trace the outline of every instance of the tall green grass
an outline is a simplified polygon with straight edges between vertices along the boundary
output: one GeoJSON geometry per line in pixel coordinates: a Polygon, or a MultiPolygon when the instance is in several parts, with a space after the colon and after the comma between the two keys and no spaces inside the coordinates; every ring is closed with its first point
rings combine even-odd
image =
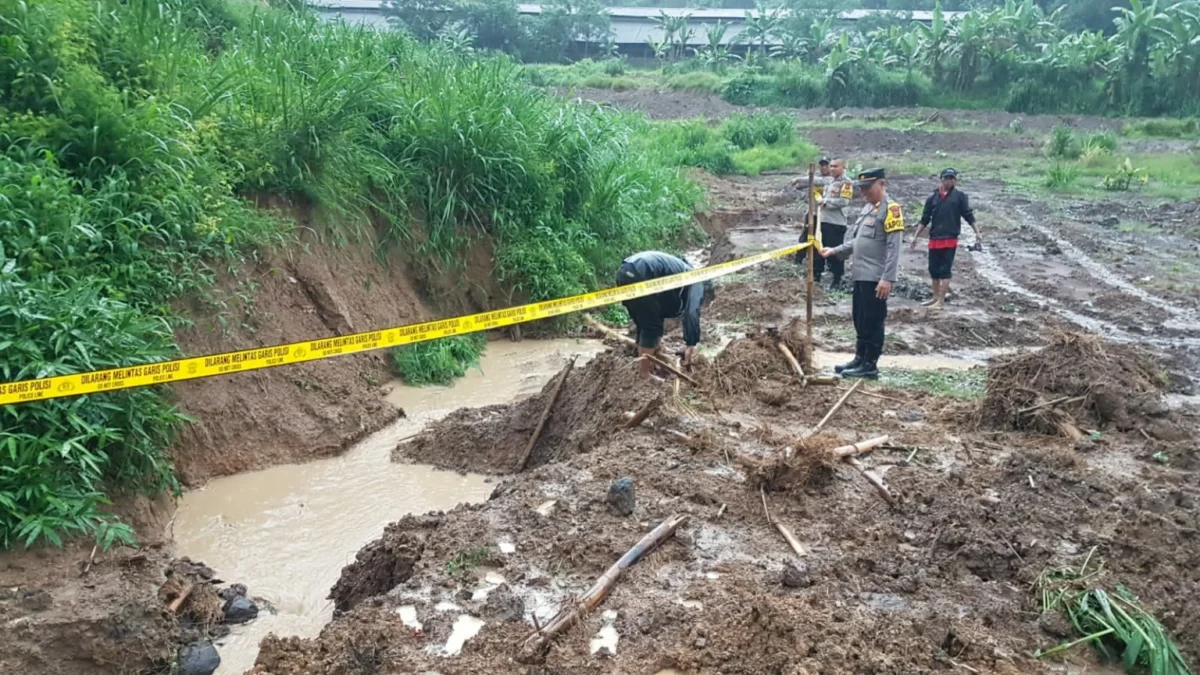
{"type": "Polygon", "coordinates": [[[477,366],[486,347],[486,338],[480,333],[456,336],[399,347],[392,350],[393,363],[397,373],[405,383],[415,386],[434,385],[447,385],[466,374],[468,368],[477,366]]]}
{"type": "Polygon", "coordinates": [[[717,126],[711,126],[701,119],[676,122],[662,122],[649,125],[639,134],[640,144],[655,156],[672,165],[701,168],[711,173],[755,175],[763,171],[794,166],[815,160],[819,152],[815,145],[795,133],[795,121],[788,115],[757,113],[746,115],[733,115],[717,126]]]}
{"type": "MultiPolygon", "coordinates": [[[[419,46],[403,35],[321,22],[308,13],[216,0],[0,0],[0,373],[7,381],[161,360],[176,354],[172,331],[180,320],[170,309],[183,295],[212,299],[214,267],[231,269],[261,248],[291,241],[293,225],[250,207],[252,198],[270,194],[319,209],[337,239],[372,241],[402,249],[416,266],[443,272],[462,268],[465,247],[484,237],[495,247],[495,274],[510,292],[498,303],[559,297],[595,288],[632,251],[661,246],[688,234],[699,190],[642,142],[645,121],[559,100],[531,87],[507,57],[465,57],[439,45],[419,46]]],[[[0,408],[0,547],[92,532],[106,544],[133,534],[105,513],[106,494],[176,488],[168,448],[183,419],[165,390],[141,390],[0,408]]]]}

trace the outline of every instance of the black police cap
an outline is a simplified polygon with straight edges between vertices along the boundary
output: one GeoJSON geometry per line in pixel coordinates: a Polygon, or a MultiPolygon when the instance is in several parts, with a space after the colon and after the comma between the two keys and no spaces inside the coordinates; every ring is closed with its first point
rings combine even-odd
{"type": "Polygon", "coordinates": [[[948,178],[957,178],[958,172],[953,168],[947,168],[943,169],[939,177],[943,179],[948,178]]]}
{"type": "Polygon", "coordinates": [[[821,157],[818,163],[821,165],[827,165],[831,164],[831,159],[828,157],[821,157]]]}
{"type": "Polygon", "coordinates": [[[857,179],[855,183],[856,187],[864,187],[872,183],[877,180],[883,179],[886,177],[884,168],[875,168],[865,170],[858,174],[857,179]]]}

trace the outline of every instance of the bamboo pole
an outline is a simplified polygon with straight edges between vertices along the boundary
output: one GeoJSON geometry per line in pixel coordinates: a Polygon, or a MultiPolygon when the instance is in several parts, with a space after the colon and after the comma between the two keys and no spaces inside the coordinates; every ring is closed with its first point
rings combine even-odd
{"type": "Polygon", "coordinates": [[[783,537],[798,557],[802,557],[807,555],[802,546],[788,527],[773,519],[770,513],[765,494],[764,488],[760,485],[760,495],[762,502],[765,516],[769,524],[773,525],[776,529],[783,537]]]}
{"type": "Polygon", "coordinates": [[[662,367],[680,378],[685,380],[695,386],[699,386],[695,380],[665,360],[653,354],[644,354],[641,358],[647,359],[662,367]]]}
{"type": "MultiPolygon", "coordinates": [[[[818,253],[813,246],[809,246],[807,260],[806,326],[806,337],[807,353],[812,354],[813,297],[814,293],[814,273],[815,257],[818,253]]],[[[808,186],[808,221],[807,234],[810,241],[815,237],[816,225],[815,187],[814,183],[815,177],[815,165],[810,163],[808,174],[809,181],[808,186]]]]}
{"type": "Polygon", "coordinates": [[[814,385],[835,386],[840,382],[840,378],[832,376],[811,376],[806,379],[808,385],[814,385]]]}
{"type": "Polygon", "coordinates": [[[601,323],[589,314],[584,314],[584,320],[589,326],[607,336],[629,345],[635,345],[636,341],[628,336],[624,335],[601,323]]]}
{"type": "Polygon", "coordinates": [[[633,428],[639,425],[662,404],[662,395],[661,393],[648,402],[632,417],[622,427],[628,429],[633,428]]]}
{"type": "Polygon", "coordinates": [[[686,522],[690,516],[684,514],[675,514],[656,527],[627,552],[598,579],[591,588],[580,596],[570,605],[563,608],[544,626],[526,639],[524,647],[539,651],[545,647],[553,637],[575,625],[585,614],[594,609],[605,599],[625,571],[648,553],[674,534],[677,528],[686,522]]]}
{"type": "Polygon", "coordinates": [[[172,613],[177,613],[183,604],[191,594],[195,586],[189,582],[182,590],[178,596],[171,602],[168,608],[172,613]]]}
{"type": "Polygon", "coordinates": [[[803,369],[787,345],[780,341],[776,345],[797,375],[802,387],[807,386],[807,380],[803,369]]]}
{"type": "Polygon", "coordinates": [[[862,384],[864,380],[860,379],[853,384],[834,405],[814,428],[804,434],[802,438],[808,438],[818,433],[856,390],[862,384]]]}
{"type": "Polygon", "coordinates": [[[560,395],[566,380],[573,368],[578,356],[572,358],[563,370],[544,409],[537,425],[527,445],[519,466],[517,472],[524,472],[531,456],[548,420],[552,410],[560,395]]]}
{"type": "Polygon", "coordinates": [[[860,462],[853,456],[843,457],[843,461],[857,469],[876,489],[880,494],[890,505],[894,505],[895,501],[893,496],[880,477],[871,472],[860,462]]]}
{"type": "Polygon", "coordinates": [[[858,442],[853,444],[837,447],[829,452],[836,457],[846,457],[861,454],[887,443],[892,439],[887,435],[858,442]]]}

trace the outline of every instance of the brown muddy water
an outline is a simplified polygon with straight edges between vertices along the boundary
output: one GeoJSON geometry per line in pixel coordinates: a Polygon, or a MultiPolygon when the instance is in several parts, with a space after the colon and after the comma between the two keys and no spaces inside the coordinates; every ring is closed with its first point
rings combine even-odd
{"type": "Polygon", "coordinates": [[[413,388],[397,384],[386,400],[405,411],[406,417],[364,440],[339,457],[219,478],[183,496],[172,525],[178,554],[205,562],[227,580],[247,584],[251,595],[261,599],[259,619],[238,628],[219,645],[222,663],[217,675],[241,673],[253,666],[260,640],[268,634],[315,637],[332,616],[333,605],[326,597],[344,565],[352,562],[358,549],[381,534],[385,526],[407,514],[449,509],[460,503],[483,502],[493,488],[486,476],[443,471],[424,466],[392,463],[389,455],[398,442],[455,409],[503,403],[537,393],[571,356],[580,355],[579,365],[604,348],[600,341],[561,340],[490,343],[480,365],[450,387],[413,388]]]}

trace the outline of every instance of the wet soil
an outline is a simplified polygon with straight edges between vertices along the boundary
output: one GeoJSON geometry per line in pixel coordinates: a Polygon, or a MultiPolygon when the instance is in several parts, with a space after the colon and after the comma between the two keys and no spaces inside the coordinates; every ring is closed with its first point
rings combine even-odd
{"type": "MultiPolygon", "coordinates": [[[[1107,583],[1127,586],[1160,619],[1190,659],[1200,658],[1200,616],[1187,598],[1200,591],[1200,503],[1194,475],[1200,457],[1189,441],[1200,429],[1196,403],[1171,404],[1176,435],[1144,433],[1170,397],[1124,412],[1138,423],[1087,417],[1105,401],[1074,410],[1093,433],[1082,439],[978,424],[983,406],[914,389],[866,388],[870,396],[852,396],[822,433],[802,439],[842,393],[842,387],[799,387],[780,356],[759,348],[756,335],[804,315],[803,267],[781,260],[723,280],[704,323],[706,363],[695,372],[700,386],[633,380],[637,360],[620,348],[574,370],[552,417],[563,416],[526,471],[509,476],[484,504],[397,522],[344,571],[332,597],[345,610],[314,640],[266,640],[255,673],[346,672],[365,659],[379,672],[717,673],[954,672],[962,665],[986,673],[1062,672],[1061,664],[1036,661],[1030,655],[1069,637],[1040,611],[1030,585],[1047,566],[1103,560],[1107,583]],[[656,523],[679,511],[692,517],[674,537],[629,570],[598,609],[539,656],[521,648],[524,639],[585,588],[656,523]],[[883,475],[897,502],[890,507],[857,471],[822,454],[828,447],[888,433],[893,443],[861,460],[883,475]],[[713,368],[746,352],[761,370],[747,370],[745,386],[721,387],[713,368]],[[632,516],[620,517],[605,501],[612,480],[632,477],[637,503],[632,516]],[[442,655],[463,614],[485,623],[455,658],[442,655]],[[636,429],[621,428],[628,415],[659,393],[667,403],[636,429]],[[773,518],[788,525],[805,549],[798,559],[762,512],[764,495],[773,518]],[[421,627],[400,620],[400,608],[421,627]]],[[[1122,360],[1135,343],[1149,355],[1141,384],[1131,384],[1110,361],[1081,363],[1076,382],[1111,375],[1113,387],[1172,392],[1186,386],[1198,349],[1172,321],[1188,322],[1191,306],[1177,295],[1130,291],[1128,274],[1086,244],[1105,235],[1082,208],[1065,210],[1046,238],[1034,206],[1010,196],[999,182],[974,181],[967,187],[991,234],[984,253],[959,251],[951,302],[940,314],[919,306],[928,296],[924,254],[906,251],[892,300],[886,356],[954,355],[973,361],[1022,359],[1018,350],[1049,346],[1065,331],[1090,331],[1122,360]],[[1048,254],[1047,242],[1074,243],[1048,254]]],[[[438,461],[461,470],[514,470],[550,389],[522,404],[459,412],[398,452],[402,458],[438,461]]],[[[710,258],[716,262],[795,242],[803,211],[779,196],[786,176],[708,180],[711,209],[702,222],[715,238],[710,258]]],[[[817,288],[814,327],[818,350],[839,351],[852,346],[848,294],[817,288]]],[[[893,176],[889,190],[911,213],[933,187],[925,177],[893,176]]],[[[1081,673],[1096,667],[1086,647],[1064,656],[1081,673]]],[[[1020,386],[1040,386],[1036,400],[1050,400],[1055,387],[1027,373],[1020,386]]],[[[1146,252],[1145,265],[1163,264],[1156,245],[1146,252]]],[[[1168,252],[1183,245],[1173,232],[1164,232],[1168,252]]]]}

